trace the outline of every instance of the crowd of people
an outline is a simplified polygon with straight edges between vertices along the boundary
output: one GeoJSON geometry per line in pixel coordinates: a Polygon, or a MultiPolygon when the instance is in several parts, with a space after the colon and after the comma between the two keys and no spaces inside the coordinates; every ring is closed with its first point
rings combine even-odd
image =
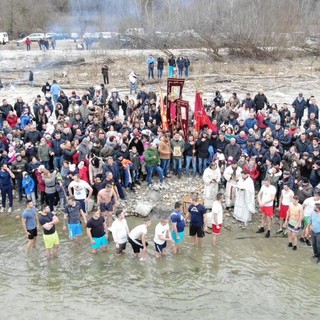
{"type": "MultiPolygon", "coordinates": [[[[252,99],[249,92],[241,102],[236,92],[227,100],[218,90],[210,100],[204,99],[204,107],[213,125],[196,130],[191,116],[187,137],[179,127],[169,131],[162,130],[158,96],[153,92],[148,92],[144,86],[140,88],[135,99],[128,96],[121,97],[115,88],[109,93],[104,84],[96,88],[90,88],[80,94],[73,90],[69,96],[54,79],[51,85],[48,81],[42,88],[42,92],[29,105],[20,96],[14,104],[4,98],[0,107],[0,185],[2,200],[1,212],[12,213],[14,189],[17,200],[21,203],[25,196],[28,200],[27,215],[32,216],[35,207],[41,208],[39,223],[43,225],[47,248],[55,248],[58,242],[54,226],[59,220],[55,213],[62,211],[66,218],[70,239],[82,232],[78,224],[81,215],[84,219],[94,251],[106,245],[107,240],[99,239],[113,229],[113,216],[128,192],[138,192],[146,180],[146,188],[159,190],[171,187],[165,182],[174,174],[179,180],[182,176],[203,178],[204,188],[204,205],[194,198],[190,210],[190,237],[201,244],[205,229],[212,224],[214,246],[221,231],[223,219],[222,203],[233,214],[234,218],[246,224],[250,222],[258,204],[262,215],[261,224],[257,232],[264,233],[266,238],[271,237],[272,219],[276,213],[280,219],[278,234],[288,235],[289,245],[296,251],[298,240],[308,245],[313,245],[315,256],[320,260],[319,184],[320,180],[319,110],[314,96],[307,99],[300,93],[290,107],[285,103],[281,106],[271,104],[262,90],[252,99]],[[90,220],[86,220],[92,198],[99,206],[90,220]],[[225,189],[225,198],[219,191],[225,189]]],[[[157,238],[159,255],[164,241],[169,240],[178,245],[182,237],[183,214],[179,214],[179,221],[171,217],[172,222],[182,225],[172,234],[157,238]]],[[[146,252],[145,233],[145,226],[131,234],[126,233],[135,253],[139,252],[137,246],[146,252]]],[[[125,236],[122,229],[117,249],[123,249],[125,236]]],[[[34,224],[29,225],[26,218],[25,227],[28,237],[34,238],[30,231],[34,224]]],[[[158,229],[167,228],[167,218],[158,229]]],[[[174,212],[180,212],[179,205],[174,212]]]]}

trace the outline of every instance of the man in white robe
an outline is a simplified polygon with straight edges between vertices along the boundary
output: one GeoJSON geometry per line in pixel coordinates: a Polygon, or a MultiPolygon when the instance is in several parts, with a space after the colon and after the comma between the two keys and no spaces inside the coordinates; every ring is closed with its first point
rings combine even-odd
{"type": "Polygon", "coordinates": [[[216,162],[212,162],[210,166],[209,167],[205,169],[203,176],[204,186],[204,204],[205,208],[210,209],[212,208],[213,201],[215,200],[218,192],[219,185],[221,178],[221,173],[219,168],[216,162]]]}
{"type": "Polygon", "coordinates": [[[234,211],[233,215],[236,220],[246,223],[251,221],[252,216],[255,212],[255,191],[254,182],[246,171],[242,171],[241,177],[237,183],[236,187],[236,191],[234,211]]]}
{"type": "Polygon", "coordinates": [[[235,200],[235,195],[236,187],[237,183],[241,176],[241,171],[243,170],[239,167],[238,167],[237,163],[232,163],[231,165],[226,168],[223,175],[227,182],[226,185],[226,195],[225,197],[226,209],[228,209],[234,206],[235,200]]]}

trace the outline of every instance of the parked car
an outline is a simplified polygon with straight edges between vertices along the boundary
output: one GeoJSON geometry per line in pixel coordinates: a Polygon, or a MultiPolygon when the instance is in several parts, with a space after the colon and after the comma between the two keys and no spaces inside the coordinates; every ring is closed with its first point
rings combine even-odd
{"type": "Polygon", "coordinates": [[[55,38],[56,39],[57,38],[57,34],[55,33],[47,33],[45,34],[45,38],[51,39],[49,38],[55,38]]]}
{"type": "Polygon", "coordinates": [[[7,32],[0,32],[0,44],[4,44],[2,45],[9,43],[9,39],[8,34],[7,32]]]}
{"type": "Polygon", "coordinates": [[[55,39],[57,40],[61,40],[70,39],[70,34],[68,33],[56,33],[55,39]]]}
{"type": "Polygon", "coordinates": [[[80,39],[79,38],[79,34],[74,32],[72,33],[70,33],[70,38],[74,40],[80,39]]]}
{"type": "Polygon", "coordinates": [[[21,45],[19,44],[24,44],[24,43],[28,37],[32,42],[36,42],[43,38],[45,38],[45,34],[43,33],[33,33],[25,37],[24,38],[17,41],[16,42],[17,46],[21,45]]]}

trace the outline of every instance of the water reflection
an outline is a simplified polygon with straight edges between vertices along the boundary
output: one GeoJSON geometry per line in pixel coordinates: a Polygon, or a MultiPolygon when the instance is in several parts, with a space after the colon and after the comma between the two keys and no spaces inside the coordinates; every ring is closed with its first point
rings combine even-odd
{"type": "MultiPolygon", "coordinates": [[[[82,246],[78,247],[68,240],[58,227],[62,246],[58,258],[51,261],[46,260],[41,235],[39,238],[38,247],[27,259],[24,255],[24,241],[19,220],[7,219],[0,219],[1,226],[0,249],[0,289],[2,302],[1,319],[12,319],[30,318],[37,319],[56,319],[58,314],[60,319],[100,319],[104,316],[108,319],[168,319],[172,317],[176,319],[213,319],[218,317],[244,319],[276,319],[303,316],[313,318],[319,314],[319,267],[311,258],[312,250],[301,246],[296,253],[288,249],[286,239],[276,238],[266,239],[241,230],[233,232],[223,232],[217,248],[211,249],[209,236],[206,236],[204,248],[200,249],[189,244],[187,236],[183,248],[183,254],[175,256],[169,255],[161,260],[154,258],[153,244],[150,240],[150,256],[146,262],[141,262],[133,257],[129,245],[125,256],[115,256],[114,244],[111,245],[107,254],[91,255],[88,241],[84,237],[82,246]]],[[[128,224],[132,226],[142,222],[137,219],[131,219],[128,224]]],[[[149,231],[153,235],[154,225],[149,231]]]]}

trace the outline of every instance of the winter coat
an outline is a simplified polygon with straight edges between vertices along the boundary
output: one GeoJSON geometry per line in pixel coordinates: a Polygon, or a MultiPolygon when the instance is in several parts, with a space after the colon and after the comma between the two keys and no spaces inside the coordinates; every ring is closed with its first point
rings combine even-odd
{"type": "Polygon", "coordinates": [[[196,149],[198,158],[200,158],[205,159],[209,157],[209,153],[208,149],[210,145],[210,143],[209,139],[207,139],[204,141],[201,140],[201,138],[199,138],[196,143],[196,149]]]}
{"type": "Polygon", "coordinates": [[[161,139],[159,146],[159,151],[161,160],[162,159],[170,159],[171,157],[171,146],[170,141],[166,141],[163,139],[161,139]]]}
{"type": "Polygon", "coordinates": [[[22,185],[24,189],[26,194],[30,194],[35,191],[35,183],[33,179],[29,176],[26,178],[25,176],[22,180],[22,185]]]}
{"type": "Polygon", "coordinates": [[[22,173],[25,171],[27,171],[27,161],[23,159],[21,161],[17,161],[17,160],[12,163],[11,169],[13,173],[14,174],[16,179],[18,179],[22,180],[22,173]]]}
{"type": "Polygon", "coordinates": [[[48,145],[46,144],[47,145],[42,145],[40,144],[38,148],[38,155],[39,159],[41,162],[45,162],[50,160],[50,154],[49,156],[50,149],[48,145]]]}
{"type": "Polygon", "coordinates": [[[156,166],[158,165],[160,161],[160,157],[159,153],[157,149],[152,149],[150,146],[145,153],[145,160],[147,165],[152,166],[156,166]]]}
{"type": "Polygon", "coordinates": [[[56,174],[54,171],[52,174],[48,175],[42,175],[42,178],[45,184],[45,193],[50,194],[54,194],[56,191],[56,174]]]}
{"type": "Polygon", "coordinates": [[[132,170],[136,171],[139,170],[141,168],[141,164],[140,157],[137,151],[136,153],[130,152],[130,160],[132,163],[131,171],[132,170]]]}
{"type": "Polygon", "coordinates": [[[302,153],[307,151],[307,148],[309,144],[309,141],[308,140],[302,141],[301,138],[298,138],[295,143],[295,145],[297,149],[297,150],[301,155],[302,153]]]}
{"type": "Polygon", "coordinates": [[[256,106],[256,111],[264,109],[266,103],[267,105],[268,103],[267,97],[263,94],[262,95],[258,94],[254,97],[255,108],[256,106]]]}
{"type": "Polygon", "coordinates": [[[240,145],[236,144],[235,145],[229,144],[225,147],[224,154],[227,161],[229,157],[232,157],[234,162],[237,162],[239,159],[242,153],[242,151],[240,145]]]}
{"type": "Polygon", "coordinates": [[[293,101],[292,105],[295,110],[296,114],[298,118],[303,117],[305,108],[306,108],[306,102],[304,98],[303,97],[301,101],[300,102],[298,98],[297,98],[293,101]]]}

